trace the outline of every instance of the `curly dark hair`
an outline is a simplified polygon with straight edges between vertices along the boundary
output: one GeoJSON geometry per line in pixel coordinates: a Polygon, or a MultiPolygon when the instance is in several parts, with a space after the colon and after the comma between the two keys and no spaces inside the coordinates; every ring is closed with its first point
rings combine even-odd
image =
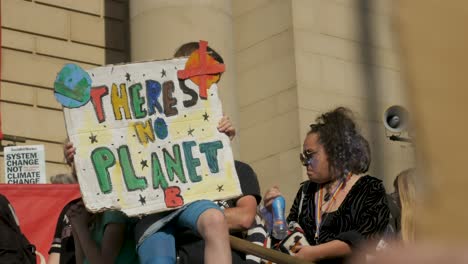
{"type": "Polygon", "coordinates": [[[357,128],[352,118],[352,111],[344,107],[339,107],[331,111],[323,114],[316,119],[316,123],[310,125],[310,130],[307,135],[318,133],[319,141],[323,146],[328,158],[330,169],[337,177],[344,177],[350,172],[354,174],[366,173],[370,165],[371,160],[369,143],[357,130],[357,128]]]}

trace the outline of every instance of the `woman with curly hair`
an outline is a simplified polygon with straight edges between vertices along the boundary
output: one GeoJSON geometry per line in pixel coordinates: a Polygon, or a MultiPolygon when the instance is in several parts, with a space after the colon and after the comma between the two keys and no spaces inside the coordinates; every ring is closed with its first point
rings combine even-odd
{"type": "MultiPolygon", "coordinates": [[[[356,247],[366,240],[377,238],[385,229],[388,223],[389,213],[386,197],[386,193],[381,180],[364,174],[368,170],[370,163],[370,149],[367,140],[358,132],[355,124],[351,117],[351,111],[343,107],[339,107],[318,117],[315,124],[311,125],[303,144],[303,151],[300,155],[301,162],[307,169],[308,181],[302,183],[293,204],[287,219],[290,225],[295,222],[301,226],[310,246],[299,246],[295,256],[303,259],[328,263],[343,263],[356,247]]],[[[274,198],[282,194],[276,186],[265,192],[265,206],[269,209],[274,198]]]]}

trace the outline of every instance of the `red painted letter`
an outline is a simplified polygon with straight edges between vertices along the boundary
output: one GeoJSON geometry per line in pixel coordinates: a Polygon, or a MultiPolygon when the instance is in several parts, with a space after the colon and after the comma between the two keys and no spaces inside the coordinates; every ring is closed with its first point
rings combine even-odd
{"type": "Polygon", "coordinates": [[[180,194],[180,188],[177,186],[172,186],[174,187],[169,187],[164,190],[165,196],[165,202],[167,207],[169,208],[173,208],[182,206],[184,203],[183,198],[180,194]]]}
{"type": "Polygon", "coordinates": [[[107,86],[101,86],[99,87],[93,87],[92,86],[90,96],[91,94],[91,100],[95,110],[99,123],[101,123],[105,121],[105,116],[104,111],[102,105],[102,97],[106,95],[108,95],[108,90],[107,86]]]}

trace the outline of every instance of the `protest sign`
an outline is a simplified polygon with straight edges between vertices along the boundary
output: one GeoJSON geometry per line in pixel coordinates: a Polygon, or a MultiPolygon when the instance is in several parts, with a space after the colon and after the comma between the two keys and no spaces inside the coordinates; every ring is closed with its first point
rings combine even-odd
{"type": "Polygon", "coordinates": [[[157,61],[99,67],[85,71],[73,64],[66,65],[58,75],[54,86],[57,100],[64,106],[64,114],[69,138],[77,148],[74,160],[83,198],[88,209],[94,212],[110,209],[118,209],[131,216],[146,214],[174,209],[196,200],[205,199],[213,200],[232,198],[241,194],[238,178],[235,169],[229,138],[217,130],[217,125],[222,116],[222,108],[216,83],[225,66],[213,60],[204,50],[196,57],[157,61]]]}
{"type": "Polygon", "coordinates": [[[29,184],[46,183],[45,159],[44,146],[42,145],[31,145],[29,146],[12,146],[4,148],[4,155],[6,183],[11,184],[29,184]]]}

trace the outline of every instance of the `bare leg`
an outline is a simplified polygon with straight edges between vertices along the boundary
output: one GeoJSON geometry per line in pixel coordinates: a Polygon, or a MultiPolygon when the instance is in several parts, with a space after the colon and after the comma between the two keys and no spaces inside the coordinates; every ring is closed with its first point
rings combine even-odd
{"type": "Polygon", "coordinates": [[[198,231],[203,238],[205,242],[205,247],[204,251],[205,261],[206,264],[213,264],[217,263],[228,264],[232,263],[231,250],[230,246],[229,237],[228,226],[223,213],[216,209],[208,209],[200,215],[198,219],[197,224],[198,231]]]}

